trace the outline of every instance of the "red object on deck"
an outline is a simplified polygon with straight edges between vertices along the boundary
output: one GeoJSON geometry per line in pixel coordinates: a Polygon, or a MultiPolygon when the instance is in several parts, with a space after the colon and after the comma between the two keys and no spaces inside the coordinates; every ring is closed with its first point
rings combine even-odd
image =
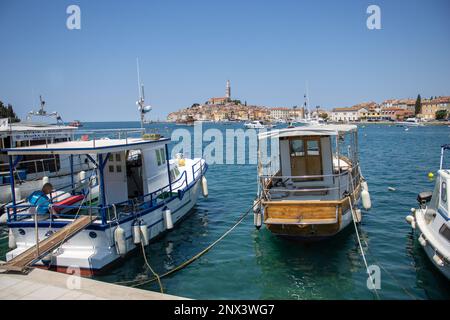
{"type": "Polygon", "coordinates": [[[83,200],[84,196],[82,195],[73,195],[61,201],[53,203],[53,209],[57,212],[58,212],[62,211],[65,207],[66,206],[70,206],[83,200]]]}

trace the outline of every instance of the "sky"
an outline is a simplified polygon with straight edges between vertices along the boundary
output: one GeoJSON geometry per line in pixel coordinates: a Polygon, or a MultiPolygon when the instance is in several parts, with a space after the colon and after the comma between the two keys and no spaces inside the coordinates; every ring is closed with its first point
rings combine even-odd
{"type": "Polygon", "coordinates": [[[164,120],[168,113],[214,97],[224,96],[226,80],[230,79],[232,97],[252,104],[276,107],[302,105],[307,86],[311,105],[327,109],[349,106],[366,101],[380,102],[389,98],[415,98],[419,92],[424,97],[450,95],[450,0],[373,0],[369,1],[257,0],[208,0],[88,1],[42,0],[38,1],[0,0],[0,101],[12,104],[20,117],[39,106],[39,94],[43,95],[49,111],[58,111],[66,121],[77,119],[84,121],[115,121],[138,120],[136,101],[138,97],[136,58],[139,57],[141,79],[145,85],[146,103],[154,106],[149,118],[164,120]],[[81,30],[69,30],[66,26],[68,5],[79,5],[81,12],[81,30]],[[369,30],[366,25],[368,5],[378,5],[381,11],[381,30],[369,30]]]}

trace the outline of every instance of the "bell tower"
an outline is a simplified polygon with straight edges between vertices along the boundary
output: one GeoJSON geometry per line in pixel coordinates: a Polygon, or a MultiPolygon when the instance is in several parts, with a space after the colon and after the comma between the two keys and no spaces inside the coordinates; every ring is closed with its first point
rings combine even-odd
{"type": "Polygon", "coordinates": [[[226,98],[229,100],[231,97],[231,89],[230,82],[231,81],[227,80],[226,87],[226,98]]]}

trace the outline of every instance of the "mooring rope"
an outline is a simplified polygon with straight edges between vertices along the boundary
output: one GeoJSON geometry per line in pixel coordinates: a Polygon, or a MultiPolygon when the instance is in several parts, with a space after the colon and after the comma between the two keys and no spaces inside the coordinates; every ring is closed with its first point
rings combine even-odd
{"type": "Polygon", "coordinates": [[[366,271],[369,276],[371,283],[372,285],[373,283],[373,288],[375,295],[378,300],[380,300],[380,297],[375,286],[372,276],[369,270],[368,264],[365,255],[364,250],[362,246],[360,237],[358,229],[356,222],[356,215],[353,208],[351,196],[348,197],[352,216],[352,218],[359,246],[361,253],[366,269],[366,271]]]}
{"type": "Polygon", "coordinates": [[[146,256],[145,251],[144,243],[143,243],[142,239],[144,235],[145,234],[141,231],[140,230],[141,236],[140,234],[141,238],[140,244],[141,243],[142,252],[145,263],[148,268],[156,278],[158,282],[160,288],[160,292],[163,293],[164,293],[162,283],[160,279],[160,277],[153,269],[149,263],[146,256]]]}
{"type": "MultiPolygon", "coordinates": [[[[123,285],[130,284],[131,287],[137,287],[153,282],[157,280],[168,276],[186,267],[190,264],[198,259],[209,251],[215,246],[222,240],[238,226],[253,209],[255,206],[259,205],[261,200],[258,200],[243,214],[241,216],[231,228],[230,228],[217,239],[212,243],[204,249],[189,259],[185,261],[176,267],[163,274],[153,278],[144,280],[133,280],[114,282],[114,284],[119,284],[123,285]]],[[[144,256],[145,259],[145,252],[143,252],[144,256]]]]}

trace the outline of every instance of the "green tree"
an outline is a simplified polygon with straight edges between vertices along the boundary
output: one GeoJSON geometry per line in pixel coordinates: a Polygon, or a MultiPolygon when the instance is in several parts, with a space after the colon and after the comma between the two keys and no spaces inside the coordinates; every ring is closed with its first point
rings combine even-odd
{"type": "Polygon", "coordinates": [[[4,105],[2,101],[0,101],[0,118],[9,118],[11,122],[20,122],[20,120],[15,113],[11,104],[9,104],[6,106],[4,105]]]}
{"type": "Polygon", "coordinates": [[[415,105],[415,115],[417,115],[421,113],[421,106],[422,108],[421,98],[420,94],[419,94],[416,100],[415,105]]]}
{"type": "Polygon", "coordinates": [[[445,110],[439,110],[437,111],[436,111],[435,115],[435,119],[438,120],[446,119],[447,117],[447,111],[445,110]]]}

